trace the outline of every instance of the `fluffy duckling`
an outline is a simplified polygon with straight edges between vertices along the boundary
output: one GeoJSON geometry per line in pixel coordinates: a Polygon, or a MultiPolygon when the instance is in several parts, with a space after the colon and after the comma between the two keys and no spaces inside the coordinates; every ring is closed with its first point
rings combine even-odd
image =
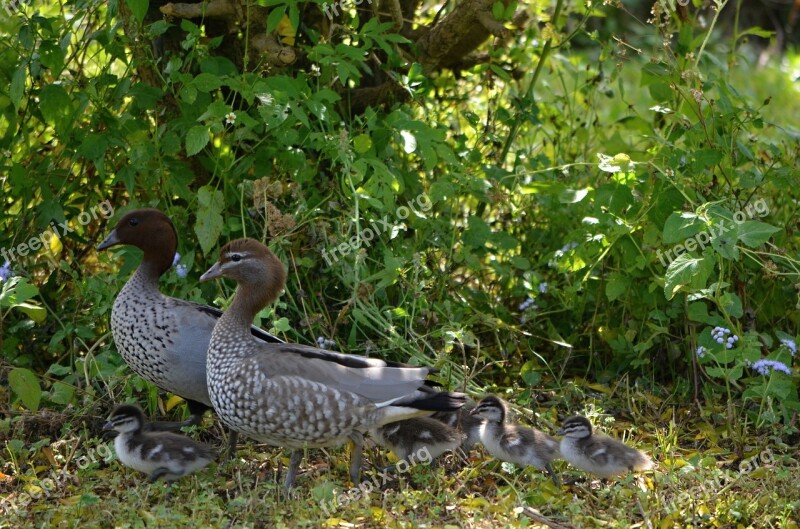
{"type": "Polygon", "coordinates": [[[465,456],[480,439],[480,428],[483,422],[479,417],[473,416],[470,412],[475,408],[476,403],[469,398],[462,408],[454,412],[436,412],[430,416],[463,434],[463,440],[461,444],[461,448],[465,456]]]}
{"type": "Polygon", "coordinates": [[[503,461],[510,462],[522,467],[531,466],[548,472],[556,486],[560,486],[560,481],[557,475],[552,469],[551,462],[560,457],[558,441],[550,435],[535,429],[517,425],[506,424],[506,418],[508,411],[506,403],[501,399],[495,396],[487,396],[471,411],[471,415],[478,417],[484,421],[479,430],[480,440],[488,452],[494,457],[503,461]]]}
{"type": "Polygon", "coordinates": [[[120,433],[115,439],[115,450],[119,460],[126,466],[148,474],[150,484],[162,477],[167,483],[206,467],[215,457],[215,452],[209,447],[185,436],[173,433],[145,431],[145,417],[141,409],[132,405],[121,405],[115,409],[104,426],[104,430],[115,430],[120,433]]]}
{"type": "Polygon", "coordinates": [[[574,416],[565,420],[558,434],[564,436],[560,443],[560,450],[563,458],[573,466],[604,479],[629,471],[641,471],[651,469],[654,465],[653,461],[646,454],[619,441],[600,433],[593,433],[592,423],[584,416],[574,416]]]}
{"type": "Polygon", "coordinates": [[[464,439],[464,435],[454,428],[438,420],[428,417],[419,417],[402,421],[394,422],[378,428],[371,429],[370,433],[377,443],[393,452],[399,461],[404,461],[408,464],[421,463],[430,463],[445,452],[459,447],[464,439]]]}

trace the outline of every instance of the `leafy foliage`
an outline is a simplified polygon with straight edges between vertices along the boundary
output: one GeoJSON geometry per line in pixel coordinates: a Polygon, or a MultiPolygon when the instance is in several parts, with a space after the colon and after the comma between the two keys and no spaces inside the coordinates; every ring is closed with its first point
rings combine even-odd
{"type": "MultiPolygon", "coordinates": [[[[0,432],[17,440],[24,436],[24,411],[77,410],[96,420],[114,400],[146,400],[151,415],[169,413],[177,403],[128,373],[112,346],[107,320],[114,297],[139,260],[132,248],[100,256],[93,249],[123,212],[141,206],[161,207],[173,218],[181,236],[179,264],[189,270],[186,279],[171,270],[161,281],[165,294],[224,306],[231,290],[196,282],[224,242],[245,235],[267,241],[290,268],[288,293],[261,314],[262,324],[290,340],[305,343],[332,340],[341,350],[439,366],[441,382],[474,392],[511,390],[513,401],[528,406],[545,386],[563,396],[553,404],[563,413],[594,404],[584,388],[614,388],[624,379],[646,393],[653,430],[678,424],[669,407],[697,405],[703,416],[691,427],[697,439],[741,457],[766,434],[796,436],[799,252],[797,238],[798,91],[780,68],[756,69],[752,51],[739,40],[764,30],[732,28],[718,36],[714,11],[706,29],[654,2],[653,20],[613,39],[590,27],[607,14],[630,19],[616,7],[533,2],[523,8],[535,21],[502,46],[486,46],[487,61],[466,70],[434,74],[399,51],[408,41],[374,17],[361,25],[354,6],[345,35],[331,40],[315,34],[303,49],[309,68],[245,72],[218,52],[223,41],[209,38],[199,21],[146,20],[148,2],[67,1],[26,8],[0,21],[6,36],[0,38],[0,137],[2,197],[0,248],[12,274],[0,283],[0,378],[9,382],[2,405],[16,414],[0,421],[0,432]],[[373,57],[380,56],[410,103],[353,111],[345,94],[374,72],[373,57]],[[148,45],[170,31],[183,35],[179,52],[156,57],[148,45]],[[137,41],[125,27],[133,23],[141,32],[137,41]]],[[[265,24],[279,33],[299,26],[305,4],[267,2],[272,9],[265,24]]],[[[665,465],[713,474],[712,464],[692,444],[690,457],[664,450],[665,465]]],[[[698,512],[655,511],[661,521],[707,520],[698,512]]],[[[516,6],[497,1],[493,18],[509,20],[516,6]]],[[[89,490],[79,490],[78,511],[97,500],[89,490]]],[[[40,458],[42,451],[11,448],[16,457],[40,458]]],[[[729,508],[749,524],[757,515],[729,508]]]]}

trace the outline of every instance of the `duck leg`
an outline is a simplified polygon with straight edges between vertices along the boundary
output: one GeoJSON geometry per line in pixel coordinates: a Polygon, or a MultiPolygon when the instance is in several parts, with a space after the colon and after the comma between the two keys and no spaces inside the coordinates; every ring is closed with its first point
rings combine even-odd
{"type": "Polygon", "coordinates": [[[190,400],[185,400],[191,414],[187,420],[178,422],[176,421],[161,421],[148,423],[145,427],[146,431],[178,431],[184,427],[199,425],[202,421],[202,417],[207,410],[212,408],[200,402],[190,400]]]}
{"type": "Polygon", "coordinates": [[[159,479],[162,476],[170,472],[167,467],[159,467],[152,472],[148,478],[148,483],[153,483],[159,479]]]}
{"type": "Polygon", "coordinates": [[[364,446],[363,434],[359,432],[353,432],[350,437],[351,441],[353,442],[353,446],[349,471],[351,481],[355,485],[359,483],[361,472],[362,464],[363,444],[364,446]]]}
{"type": "Polygon", "coordinates": [[[558,476],[554,471],[551,464],[547,463],[545,467],[553,481],[556,486],[560,488],[561,484],[560,480],[558,476]]]}
{"type": "Polygon", "coordinates": [[[284,488],[287,493],[294,487],[297,474],[299,470],[299,467],[303,457],[303,449],[294,449],[291,454],[286,479],[284,484],[284,488]]]}

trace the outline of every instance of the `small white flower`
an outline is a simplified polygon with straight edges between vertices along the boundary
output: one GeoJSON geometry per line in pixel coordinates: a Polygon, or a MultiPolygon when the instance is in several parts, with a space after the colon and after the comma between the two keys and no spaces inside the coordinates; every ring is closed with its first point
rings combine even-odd
{"type": "Polygon", "coordinates": [[[174,266],[178,264],[181,258],[181,256],[177,251],[174,256],[172,265],[174,266]]]}
{"type": "Polygon", "coordinates": [[[235,124],[236,118],[236,114],[233,112],[229,112],[229,113],[225,115],[225,120],[226,124],[231,124],[229,125],[235,124]]]}
{"type": "Polygon", "coordinates": [[[182,264],[178,264],[176,267],[176,272],[179,278],[186,278],[188,274],[188,269],[186,265],[182,264]]]}

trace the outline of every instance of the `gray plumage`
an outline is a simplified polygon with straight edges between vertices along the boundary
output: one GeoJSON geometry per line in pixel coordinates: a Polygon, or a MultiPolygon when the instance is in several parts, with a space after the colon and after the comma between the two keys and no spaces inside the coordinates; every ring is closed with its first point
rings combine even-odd
{"type": "Polygon", "coordinates": [[[627,471],[637,471],[648,470],[654,466],[653,462],[646,454],[619,441],[600,433],[593,433],[591,422],[587,418],[580,416],[574,416],[565,420],[558,434],[564,436],[560,443],[560,450],[564,459],[575,467],[605,479],[609,478],[627,471]]]}
{"type": "MultiPolygon", "coordinates": [[[[193,418],[184,423],[151,423],[150,427],[174,428],[199,423],[202,413],[211,407],[206,378],[206,354],[214,326],[222,313],[219,309],[162,295],[158,286],[159,278],[171,267],[177,246],[177,233],[173,224],[161,211],[154,209],[139,209],[127,213],[97,249],[102,250],[118,245],[133,245],[145,252],[141,264],[116,297],[110,319],[112,333],[118,351],[128,366],[138,375],[163,390],[176,394],[187,401],[193,418]]],[[[277,338],[254,326],[250,331],[262,341],[281,342],[277,338]]],[[[235,434],[231,439],[231,448],[235,447],[235,434]]]]}
{"type": "Polygon", "coordinates": [[[483,422],[480,428],[480,441],[492,456],[503,461],[511,462],[520,467],[533,466],[538,469],[547,471],[556,485],[560,487],[560,482],[551,465],[552,461],[560,457],[558,440],[547,434],[535,429],[518,425],[505,424],[508,411],[506,403],[500,398],[493,396],[487,396],[471,411],[472,415],[480,418],[483,422]]]}
{"type": "MultiPolygon", "coordinates": [[[[456,409],[463,404],[464,396],[435,391],[425,384],[429,368],[391,364],[375,359],[342,355],[340,363],[321,360],[326,352],[312,347],[292,344],[268,344],[257,341],[249,334],[249,325],[255,315],[278,296],[285,283],[285,271],[281,262],[264,245],[252,239],[239,239],[221,248],[219,261],[201,277],[201,282],[222,276],[236,279],[238,286],[232,304],[214,327],[207,359],[207,375],[210,398],[218,415],[231,429],[268,444],[293,448],[336,446],[350,439],[356,444],[356,450],[351,466],[351,479],[358,480],[363,432],[371,428],[422,415],[441,409],[456,409]]],[[[287,489],[293,485],[299,459],[293,456],[286,482],[287,489]]]]}
{"type": "Polygon", "coordinates": [[[373,428],[370,433],[377,443],[393,452],[398,459],[410,462],[421,462],[430,463],[445,452],[459,447],[464,439],[464,435],[456,429],[440,421],[430,417],[419,417],[396,422],[377,428],[373,428]]]}
{"type": "Polygon", "coordinates": [[[115,451],[120,462],[126,466],[148,474],[150,483],[162,478],[168,483],[203,468],[213,461],[215,455],[212,449],[185,436],[167,432],[145,432],[146,423],[144,415],[138,407],[130,405],[121,405],[113,411],[103,429],[120,432],[115,439],[115,451]]]}

